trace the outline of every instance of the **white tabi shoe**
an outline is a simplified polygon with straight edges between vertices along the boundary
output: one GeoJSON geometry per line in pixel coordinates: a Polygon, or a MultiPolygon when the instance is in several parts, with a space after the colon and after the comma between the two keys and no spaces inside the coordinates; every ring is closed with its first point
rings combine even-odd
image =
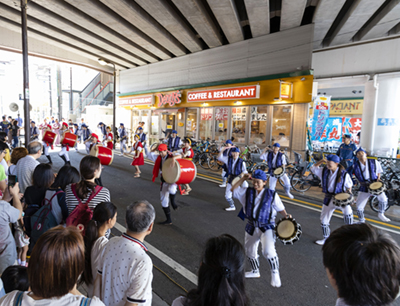
{"type": "Polygon", "coordinates": [[[326,240],[325,238],[320,240],[318,240],[314,242],[318,245],[322,245],[320,246],[324,245],[324,244],[326,240]]]}
{"type": "Polygon", "coordinates": [[[271,286],[276,287],[281,287],[281,282],[280,275],[278,271],[273,272],[272,270],[271,273],[271,286]]]}
{"type": "Polygon", "coordinates": [[[236,209],[237,208],[233,206],[232,208],[232,206],[224,209],[227,211],[235,211],[236,209]]]}
{"type": "Polygon", "coordinates": [[[383,214],[384,213],[379,213],[378,215],[379,219],[380,219],[385,222],[389,222],[392,221],[383,214]]]}
{"type": "Polygon", "coordinates": [[[218,186],[222,188],[226,187],[226,184],[222,184],[220,185],[218,186]]]}
{"type": "Polygon", "coordinates": [[[260,278],[260,274],[259,270],[251,270],[253,271],[245,272],[245,278],[260,278]]]}
{"type": "Polygon", "coordinates": [[[294,196],[289,192],[285,194],[287,194],[287,195],[290,199],[294,199],[294,196]]]}

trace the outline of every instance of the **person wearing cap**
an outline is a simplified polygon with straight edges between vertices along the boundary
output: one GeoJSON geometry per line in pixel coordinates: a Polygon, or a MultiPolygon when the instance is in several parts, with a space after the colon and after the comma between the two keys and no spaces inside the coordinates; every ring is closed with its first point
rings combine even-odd
{"type": "Polygon", "coordinates": [[[351,134],[344,134],[343,137],[343,142],[338,149],[336,155],[340,157],[346,163],[347,167],[346,169],[349,173],[351,175],[353,171],[352,169],[354,161],[355,156],[355,152],[357,148],[355,144],[351,142],[351,134]]]}
{"type": "Polygon", "coordinates": [[[4,116],[6,115],[2,116],[3,121],[0,124],[1,127],[3,132],[6,132],[4,133],[8,134],[8,125],[10,123],[6,120],[6,116],[4,116]]]}
{"type": "Polygon", "coordinates": [[[31,135],[30,139],[33,140],[37,140],[39,136],[39,131],[37,127],[35,125],[35,121],[31,121],[30,135],[31,135]]]}
{"type": "Polygon", "coordinates": [[[110,149],[112,150],[114,146],[113,145],[113,133],[111,131],[111,127],[109,126],[107,126],[106,131],[106,138],[104,142],[104,146],[105,146],[110,149]]]}
{"type": "Polygon", "coordinates": [[[137,134],[138,134],[140,138],[140,142],[142,143],[144,147],[146,147],[147,139],[147,135],[145,134],[142,126],[139,126],[137,129],[137,134]]]}
{"type": "Polygon", "coordinates": [[[120,129],[119,127],[118,131],[120,138],[120,150],[121,154],[125,154],[124,153],[127,148],[126,144],[128,135],[127,134],[126,130],[123,123],[120,123],[120,129]]]}
{"type": "Polygon", "coordinates": [[[91,130],[88,127],[84,122],[81,126],[82,132],[82,137],[85,144],[87,140],[89,140],[92,134],[91,130]]]}
{"type": "Polygon", "coordinates": [[[133,160],[131,164],[131,165],[135,167],[136,171],[134,175],[135,178],[139,178],[141,173],[139,166],[145,165],[144,164],[143,147],[142,143],[140,141],[140,136],[137,134],[134,135],[134,140],[135,142],[130,150],[131,151],[125,154],[131,154],[132,152],[134,153],[133,160]]]}
{"type": "MultiPolygon", "coordinates": [[[[218,156],[218,160],[224,163],[226,172],[225,176],[227,179],[227,184],[225,192],[225,198],[229,204],[229,207],[225,208],[226,211],[232,211],[236,210],[232,196],[232,181],[237,177],[242,177],[247,171],[245,163],[239,156],[240,150],[234,146],[229,147],[223,147],[218,156]],[[231,156],[224,156],[224,152],[228,149],[230,149],[231,156]]],[[[247,182],[243,183],[247,185],[247,182]]]]}
{"type": "Polygon", "coordinates": [[[106,138],[106,133],[107,135],[105,124],[102,122],[100,122],[97,127],[99,127],[97,128],[101,130],[100,131],[103,137],[103,140],[107,139],[106,138]]]}
{"type": "Polygon", "coordinates": [[[262,254],[269,262],[271,269],[271,285],[274,287],[281,287],[281,281],[279,271],[279,261],[275,246],[275,236],[274,232],[275,224],[275,218],[278,211],[284,218],[293,218],[286,211],[284,206],[278,194],[273,190],[267,188],[267,174],[263,171],[258,169],[253,172],[251,179],[254,187],[246,187],[242,184],[251,177],[247,172],[232,188],[233,197],[240,201],[243,207],[239,215],[243,219],[249,219],[245,231],[245,250],[252,270],[244,274],[246,278],[260,278],[258,254],[258,246],[261,241],[262,254]]]}
{"type": "MultiPolygon", "coordinates": [[[[69,152],[69,146],[64,144],[61,144],[61,150],[59,153],[59,155],[63,160],[66,166],[67,165],[71,165],[68,150],[69,152]]],[[[68,132],[69,132],[69,127],[68,123],[64,122],[61,124],[60,134],[63,135],[68,132]]],[[[62,139],[62,136],[61,137],[62,139]]]]}
{"type": "MultiPolygon", "coordinates": [[[[269,180],[269,189],[275,190],[277,181],[278,180],[274,175],[274,170],[280,167],[284,168],[287,163],[285,156],[280,150],[280,144],[276,142],[273,144],[273,148],[272,152],[267,152],[267,150],[270,150],[269,147],[266,147],[260,156],[260,159],[267,161],[268,167],[268,174],[270,175],[269,180]]],[[[290,192],[291,185],[290,184],[290,180],[285,172],[280,178],[284,183],[284,188],[286,195],[293,200],[294,196],[290,192]]]]}
{"type": "Polygon", "coordinates": [[[178,133],[176,130],[172,130],[170,138],[169,136],[166,141],[168,146],[168,150],[172,152],[177,151],[181,149],[182,143],[181,138],[177,136],[177,132],[178,133]]]}
{"type": "Polygon", "coordinates": [[[353,182],[349,174],[346,170],[340,163],[340,157],[336,155],[329,155],[311,167],[311,171],[320,178],[323,192],[325,195],[323,202],[321,214],[320,218],[323,236],[323,239],[315,241],[316,244],[323,245],[330,234],[330,228],[329,223],[334,211],[339,208],[342,210],[345,224],[353,224],[353,213],[349,204],[344,207],[338,207],[333,204],[334,195],[345,192],[350,192],[353,185],[353,182]],[[321,167],[319,166],[326,162],[326,167],[321,167]]]}
{"type": "MultiPolygon", "coordinates": [[[[53,143],[49,143],[45,141],[42,141],[43,149],[43,153],[49,161],[48,164],[52,164],[52,161],[49,152],[50,146],[52,150],[53,148],[53,143]]],[[[47,124],[45,128],[44,130],[43,128],[43,136],[46,132],[47,131],[52,131],[52,126],[49,124],[47,124]]]]}
{"type": "Polygon", "coordinates": [[[87,154],[91,154],[90,153],[92,146],[98,144],[100,142],[98,138],[99,138],[97,134],[93,133],[89,136],[89,138],[85,140],[85,145],[87,154]]]}
{"type": "Polygon", "coordinates": [[[81,134],[78,127],[78,124],[74,123],[73,126],[73,132],[76,136],[77,134],[77,141],[75,145],[75,148],[78,153],[78,143],[80,140],[80,134],[81,134]]]}
{"type": "MultiPolygon", "coordinates": [[[[226,149],[223,153],[224,156],[230,156],[231,154],[231,147],[233,146],[233,142],[229,139],[225,141],[225,144],[228,149],[226,149]]],[[[218,186],[222,188],[226,187],[227,178],[226,175],[226,165],[224,164],[222,168],[221,176],[222,176],[223,181],[221,185],[218,186]]],[[[222,151],[223,145],[221,145],[219,149],[220,153],[222,151]]]]}
{"type": "MultiPolygon", "coordinates": [[[[374,182],[380,181],[380,177],[383,172],[381,165],[379,161],[374,159],[368,159],[366,151],[361,147],[357,150],[356,155],[357,159],[354,164],[353,169],[355,175],[357,179],[360,183],[360,187],[357,198],[356,203],[357,210],[357,214],[359,218],[359,222],[365,223],[364,210],[370,196],[373,196],[369,192],[368,185],[374,182]]],[[[379,202],[379,211],[378,216],[382,221],[387,222],[391,220],[384,215],[387,205],[388,199],[384,191],[378,196],[376,196],[379,202]]]]}
{"type": "Polygon", "coordinates": [[[180,158],[181,154],[172,155],[172,153],[168,151],[167,145],[161,142],[157,147],[153,148],[150,152],[146,152],[146,157],[154,162],[153,173],[152,181],[155,182],[155,180],[161,173],[161,186],[160,197],[161,203],[164,213],[166,217],[166,221],[165,221],[160,224],[167,225],[171,225],[172,223],[171,214],[169,205],[169,201],[174,210],[179,209],[175,202],[175,198],[177,189],[177,184],[170,184],[165,182],[162,175],[162,166],[165,161],[169,158],[180,158]],[[158,151],[159,154],[156,154],[155,151],[158,151]]]}
{"type": "MultiPolygon", "coordinates": [[[[182,149],[182,157],[185,159],[192,160],[194,156],[194,152],[192,148],[191,147],[191,141],[189,138],[185,138],[183,142],[184,142],[184,146],[182,149]]],[[[184,185],[185,191],[182,195],[189,195],[189,193],[192,189],[190,188],[189,184],[186,184],[184,185]]]]}

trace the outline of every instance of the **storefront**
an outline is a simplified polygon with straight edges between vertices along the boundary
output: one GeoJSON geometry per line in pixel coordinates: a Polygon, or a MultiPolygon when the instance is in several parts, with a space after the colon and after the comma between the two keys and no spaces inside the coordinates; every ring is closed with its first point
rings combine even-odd
{"type": "Polygon", "coordinates": [[[255,143],[261,147],[269,144],[274,141],[279,143],[284,147],[300,150],[305,150],[306,124],[308,117],[308,104],[311,100],[313,75],[287,77],[279,79],[255,80],[239,83],[215,83],[210,86],[193,88],[175,88],[169,92],[164,90],[120,94],[118,101],[117,121],[125,120],[125,124],[132,130],[136,129],[140,122],[144,122],[144,131],[149,134],[150,143],[156,142],[165,137],[163,131],[169,129],[178,130],[178,135],[191,137],[204,140],[208,138],[221,142],[232,138],[236,145],[251,145],[255,143]]]}

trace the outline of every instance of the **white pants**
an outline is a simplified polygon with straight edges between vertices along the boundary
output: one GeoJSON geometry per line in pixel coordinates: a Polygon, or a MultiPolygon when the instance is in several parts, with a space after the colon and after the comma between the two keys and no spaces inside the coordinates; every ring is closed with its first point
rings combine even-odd
{"type": "MultiPolygon", "coordinates": [[[[367,203],[370,196],[373,196],[369,193],[365,192],[359,192],[357,197],[356,204],[357,210],[359,210],[363,211],[367,203]]],[[[377,198],[379,202],[384,203],[386,204],[388,200],[386,195],[385,192],[382,192],[377,198]]]]}
{"type": "Polygon", "coordinates": [[[126,139],[123,139],[120,143],[120,150],[122,154],[127,148],[126,145],[126,139]]]}
{"type": "MultiPolygon", "coordinates": [[[[225,193],[225,198],[229,203],[234,200],[232,198],[232,193],[231,188],[232,190],[232,185],[229,183],[227,183],[225,193]]],[[[247,188],[248,186],[247,180],[242,183],[242,187],[247,188]]]]}
{"type": "MultiPolygon", "coordinates": [[[[270,176],[269,181],[269,189],[271,190],[275,190],[278,179],[272,176],[270,176]]],[[[281,178],[284,183],[284,187],[286,188],[290,188],[290,181],[287,175],[288,174],[284,174],[281,178]]]]}
{"type": "Polygon", "coordinates": [[[45,156],[49,156],[49,150],[50,146],[49,146],[44,142],[42,142],[44,153],[45,156]]]}
{"type": "Polygon", "coordinates": [[[177,184],[170,184],[163,182],[165,183],[162,183],[160,194],[161,203],[162,207],[167,208],[169,205],[169,195],[172,194],[172,195],[176,194],[177,188],[177,184]]]}
{"type": "Polygon", "coordinates": [[[69,156],[67,149],[67,147],[66,146],[62,146],[61,151],[60,150],[59,156],[65,155],[64,156],[66,160],[66,161],[70,161],[69,156]]]}
{"type": "Polygon", "coordinates": [[[327,207],[324,203],[322,206],[321,217],[320,215],[321,224],[325,224],[328,225],[332,217],[333,213],[335,210],[340,208],[342,211],[344,216],[348,215],[352,215],[353,213],[352,209],[351,209],[350,205],[346,205],[344,208],[340,207],[337,206],[333,204],[333,197],[330,201],[328,206],[327,207]]]}
{"type": "Polygon", "coordinates": [[[246,231],[245,236],[245,248],[246,254],[249,258],[254,259],[258,259],[258,246],[261,241],[261,248],[262,254],[266,259],[271,258],[277,256],[275,245],[275,241],[274,230],[270,229],[265,231],[264,233],[258,228],[256,228],[253,235],[249,235],[246,231]]]}

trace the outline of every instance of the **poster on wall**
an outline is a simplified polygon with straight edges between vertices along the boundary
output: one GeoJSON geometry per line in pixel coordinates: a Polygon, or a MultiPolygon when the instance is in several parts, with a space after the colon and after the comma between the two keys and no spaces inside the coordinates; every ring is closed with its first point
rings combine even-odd
{"type": "Polygon", "coordinates": [[[329,113],[330,103],[331,96],[317,96],[315,100],[314,101],[314,114],[312,122],[311,131],[311,137],[312,141],[320,141],[325,129],[325,126],[329,117],[329,113]]]}
{"type": "Polygon", "coordinates": [[[258,113],[258,111],[257,107],[251,107],[251,121],[267,121],[267,113],[258,113]]]}
{"type": "Polygon", "coordinates": [[[216,107],[215,110],[215,120],[220,121],[228,120],[228,117],[229,109],[225,107],[216,107]]]}
{"type": "Polygon", "coordinates": [[[212,120],[213,109],[211,108],[204,108],[202,109],[201,110],[201,120],[207,121],[212,120]]]}
{"type": "Polygon", "coordinates": [[[337,141],[341,142],[342,128],[342,118],[340,117],[330,117],[332,118],[328,118],[324,131],[321,137],[320,141],[337,141]]]}
{"type": "Polygon", "coordinates": [[[233,108],[232,111],[232,120],[235,121],[246,121],[246,107],[239,107],[237,108],[233,108]]]}
{"type": "Polygon", "coordinates": [[[355,118],[343,117],[342,120],[342,130],[343,134],[350,134],[352,135],[352,139],[355,140],[357,139],[357,135],[361,130],[362,119],[360,118],[355,118]]]}

